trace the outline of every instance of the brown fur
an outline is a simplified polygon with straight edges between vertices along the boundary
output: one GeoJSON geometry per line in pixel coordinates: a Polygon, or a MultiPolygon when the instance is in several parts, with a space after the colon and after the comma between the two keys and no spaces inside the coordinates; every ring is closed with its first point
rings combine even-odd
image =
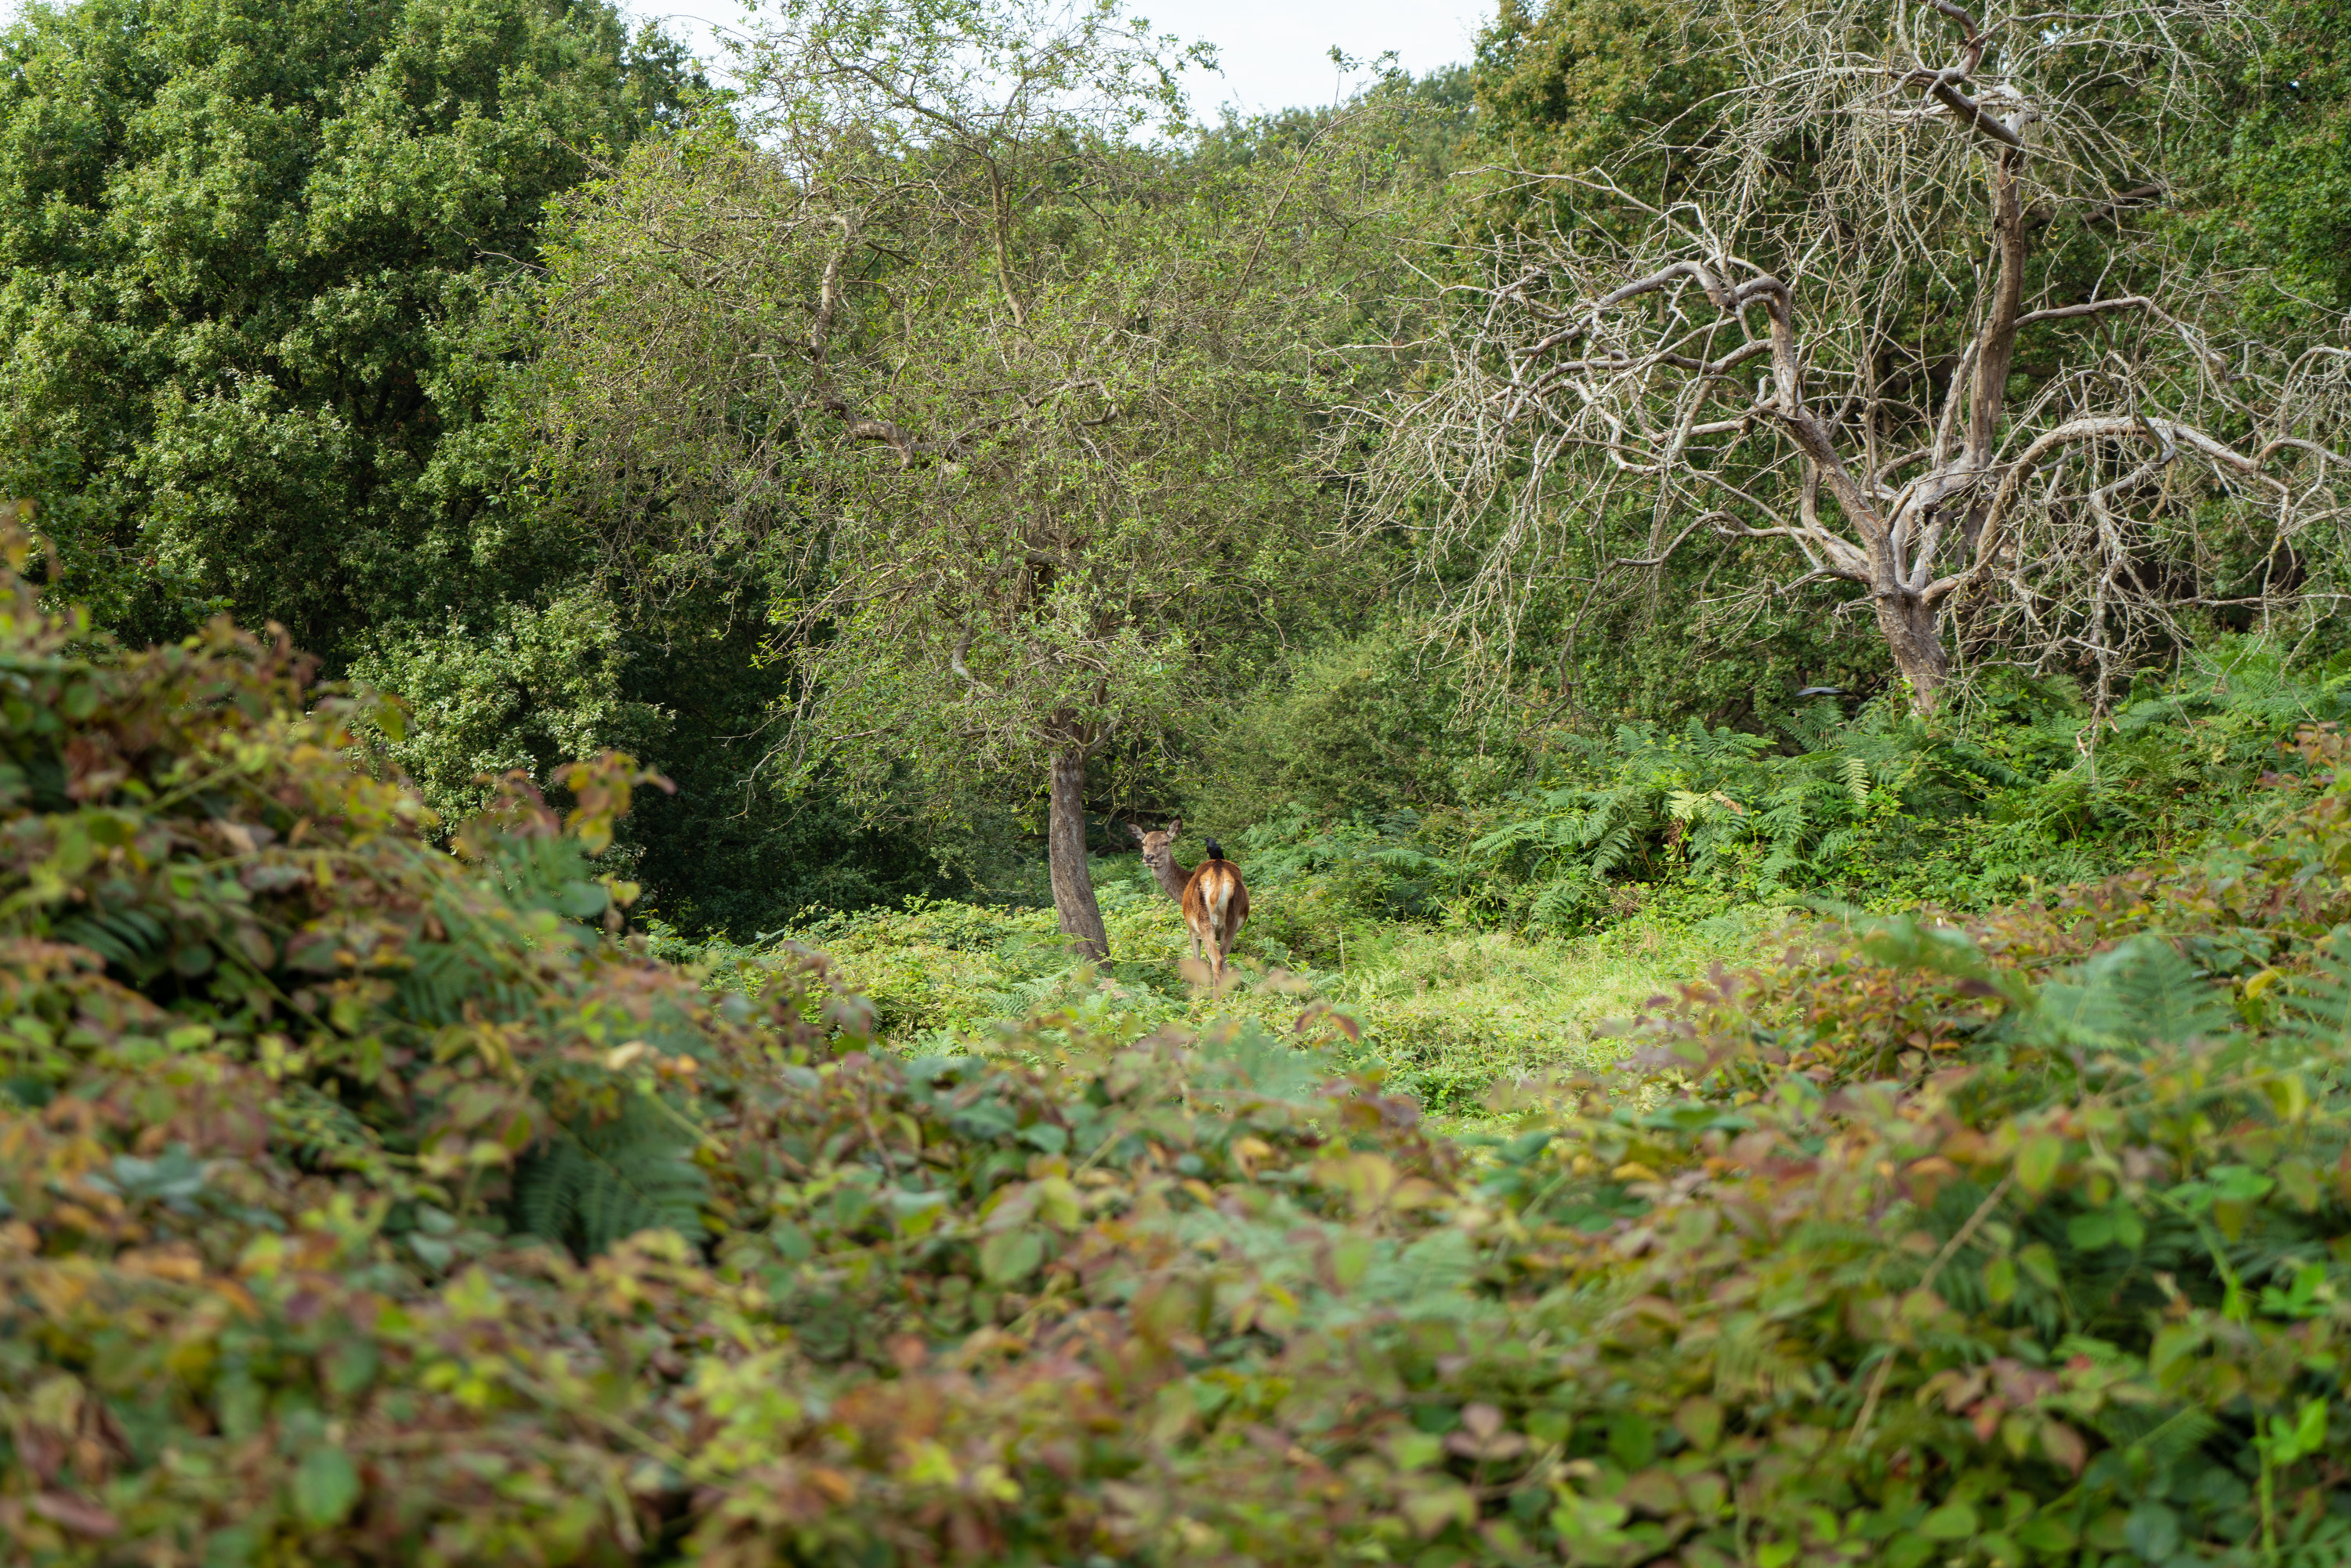
{"type": "Polygon", "coordinates": [[[1142,846],[1143,858],[1164,890],[1178,902],[1196,957],[1205,956],[1211,970],[1212,996],[1219,995],[1232,945],[1250,909],[1248,892],[1240,873],[1230,861],[1212,857],[1189,871],[1175,862],[1172,847],[1181,830],[1180,819],[1170,822],[1165,831],[1149,832],[1132,823],[1129,830],[1142,846]]]}

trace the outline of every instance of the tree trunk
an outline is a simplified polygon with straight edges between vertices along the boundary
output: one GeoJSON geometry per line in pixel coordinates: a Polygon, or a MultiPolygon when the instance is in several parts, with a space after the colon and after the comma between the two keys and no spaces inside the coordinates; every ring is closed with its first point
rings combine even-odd
{"type": "Polygon", "coordinates": [[[1899,673],[1909,681],[1914,711],[1921,716],[1933,713],[1949,672],[1949,657],[1940,639],[1938,610],[1913,594],[1892,592],[1876,594],[1874,601],[1877,620],[1899,673]]]}
{"type": "Polygon", "coordinates": [[[1049,849],[1051,884],[1061,929],[1082,957],[1098,963],[1109,956],[1107,936],[1087,866],[1083,791],[1086,756],[1081,748],[1071,747],[1055,753],[1051,765],[1050,799],[1049,849]]]}

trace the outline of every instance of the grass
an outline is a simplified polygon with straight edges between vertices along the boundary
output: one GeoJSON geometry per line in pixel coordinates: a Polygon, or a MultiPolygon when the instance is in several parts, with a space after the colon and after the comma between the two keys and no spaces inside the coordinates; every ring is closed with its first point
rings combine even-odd
{"type": "MultiPolygon", "coordinates": [[[[1279,934],[1299,935],[1298,919],[1313,899],[1311,885],[1274,886],[1253,894],[1259,908],[1234,949],[1236,977],[1218,1001],[1187,976],[1188,945],[1176,907],[1129,859],[1097,862],[1095,881],[1113,956],[1100,967],[1072,962],[1050,909],[932,901],[820,919],[789,932],[789,940],[827,952],[849,985],[868,996],[885,1031],[935,1054],[991,1051],[1020,1020],[1043,1018],[1097,1039],[1133,1039],[1164,1025],[1255,1020],[1280,1037],[1291,1034],[1304,1008],[1319,998],[1356,1022],[1361,1037],[1343,1051],[1452,1124],[1476,1121],[1489,1087],[1536,1073],[1604,1066],[1616,1051],[1604,1027],[1719,962],[1738,963],[1754,956],[1780,916],[1771,906],[1750,905],[1694,921],[1637,913],[1591,936],[1532,939],[1508,932],[1362,921],[1334,925],[1335,912],[1322,913],[1311,949],[1332,954],[1326,967],[1299,961],[1279,934]]],[[[716,946],[702,956],[757,968],[759,953],[716,946]]]]}

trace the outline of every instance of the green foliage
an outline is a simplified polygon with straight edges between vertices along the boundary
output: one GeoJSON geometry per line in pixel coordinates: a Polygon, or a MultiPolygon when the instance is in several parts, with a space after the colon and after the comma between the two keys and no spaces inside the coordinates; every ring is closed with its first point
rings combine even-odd
{"type": "MultiPolygon", "coordinates": [[[[1880,906],[1980,907],[2041,886],[2097,877],[2218,831],[2258,822],[2275,782],[2303,767],[2286,743],[2302,724],[2351,716],[2351,676],[2335,664],[2295,667],[2274,643],[2222,636],[2168,684],[2147,683],[2103,722],[2084,712],[2064,686],[1993,688],[1963,720],[1924,723],[1873,704],[1850,719],[1829,699],[1779,716],[1771,735],[1701,724],[1623,723],[1607,735],[1538,730],[1527,747],[1531,781],[1483,796],[1466,789],[1424,810],[1340,810],[1298,799],[1233,836],[1247,847],[1252,874],[1341,919],[1448,919],[1541,932],[1586,932],[1666,899],[1696,913],[1824,895],[1880,906]]],[[[1299,726],[1300,779],[1324,754],[1345,755],[1364,726],[1338,709],[1321,741],[1299,726]]],[[[1432,749],[1444,714],[1401,732],[1432,749]]],[[[1387,778],[1408,777],[1407,757],[1392,754],[1387,778]]],[[[1249,779],[1245,756],[1227,768],[1238,782],[1249,779]]],[[[1452,765],[1457,781],[1476,768],[1467,758],[1452,765]]]]}
{"type": "MultiPolygon", "coordinates": [[[[1294,1023],[1301,993],[1317,996],[1347,1012],[1357,1030],[1333,1059],[1347,1070],[1377,1072],[1390,1091],[1412,1093],[1430,1113],[1477,1121],[1487,1091],[1532,1071],[1594,1068],[1611,1058],[1604,1027],[1687,975],[1750,952],[1761,918],[1631,920],[1569,942],[1381,919],[1364,913],[1349,868],[1313,870],[1290,858],[1234,847],[1259,902],[1235,951],[1237,980],[1213,1016],[1255,1021],[1280,1034],[1294,1023]]],[[[794,927],[786,948],[820,947],[838,967],[838,982],[866,998],[882,1030],[918,1052],[1012,1050],[1065,1018],[1097,1037],[1131,1040],[1162,1028],[1196,1029],[1211,1012],[1184,965],[1189,947],[1175,904],[1130,858],[1097,862],[1094,874],[1114,956],[1099,966],[1074,963],[1049,910],[920,900],[810,921],[794,927]]],[[[725,983],[757,990],[782,962],[777,949],[662,939],[655,952],[737,977],[725,983]]]]}
{"type": "MultiPolygon", "coordinates": [[[[2228,112],[2225,131],[2210,154],[2200,218],[2232,257],[2277,268],[2294,287],[2309,288],[2320,305],[2351,309],[2351,12],[2338,0],[2290,0],[2263,7],[2272,31],[2221,94],[2228,112]]],[[[2275,305],[2261,292],[2252,296],[2262,305],[2275,305]]]]}
{"type": "MultiPolygon", "coordinates": [[[[1793,685],[1843,676],[1834,627],[1671,636],[1698,572],[1589,621],[1562,599],[1562,705],[1513,736],[1347,603],[1195,772],[1258,896],[1237,995],[1212,1009],[1186,985],[1175,907],[1145,881],[1098,867],[1117,962],[1078,967],[1045,911],[881,898],[950,886],[987,823],[883,841],[819,791],[792,801],[760,785],[803,667],[762,635],[806,579],[684,575],[674,598],[611,599],[518,504],[446,361],[415,402],[398,391],[474,305],[475,255],[434,248],[446,289],[371,294],[399,253],[307,252],[272,359],[235,358],[236,438],[210,478],[187,455],[225,431],[213,340],[262,332],[229,292],[191,293],[78,195],[57,205],[107,302],[64,261],[16,262],[10,309],[78,300],[22,329],[14,374],[113,444],[53,441],[21,462],[56,494],[109,463],[87,508],[57,507],[69,576],[120,625],[183,626],[222,597],[287,614],[407,705],[319,685],[285,642],[228,629],[129,654],[9,573],[0,580],[0,1537],[26,1563],[1169,1563],[2046,1564],[2324,1568],[2351,1555],[2343,1346],[2351,1317],[2351,779],[2345,675],[2227,638],[2098,722],[2060,688],[1993,684],[1936,725],[1789,706],[1793,685]],[[1965,926],[1841,916],[1796,928],[1750,974],[1758,906],[1812,895],[1980,910],[1965,926]],[[566,756],[621,741],[671,748],[675,796],[619,758],[566,768],[566,756]],[[191,368],[181,402],[74,375],[141,376],[170,354],[191,368]],[[341,346],[388,410],[318,386],[341,346]],[[1593,1024],[1669,990],[1618,1040],[1593,1024]]],[[[113,114],[230,118],[219,135],[98,140],[110,213],[152,217],[149,252],[260,276],[340,207],[307,195],[248,232],[241,180],[281,130],[316,167],[407,191],[563,163],[500,117],[559,75],[542,56],[618,37],[592,9],[468,31],[402,9],[291,13],[282,73],[352,62],[377,108],[446,103],[455,129],[335,140],[340,89],[244,93],[259,20],[159,22],[93,1],[26,22],[11,99],[17,163],[113,114]],[[172,191],[201,193],[210,249],[165,232],[172,191]],[[458,82],[522,57],[488,97],[458,82]]],[[[1680,16],[1562,9],[1502,18],[1518,101],[1595,103],[1628,125],[1708,85],[1680,16]]],[[[1201,152],[1230,179],[1282,178],[1322,122],[1262,125],[1201,152]]],[[[643,85],[585,70],[531,126],[590,133],[643,85]]],[[[1435,166],[1458,156],[1455,83],[1388,152],[1435,166]]],[[[545,191],[500,185],[517,256],[545,191]]],[[[1139,744],[1096,781],[1184,772],[1139,744]]],[[[1607,123],[1552,128],[1578,159],[1609,148],[1607,123]]],[[[955,651],[983,680],[1006,672],[978,632],[955,651]]],[[[1270,381],[1249,417],[1301,424],[1270,381]]]]}
{"type": "MultiPolygon", "coordinates": [[[[898,1055],[815,958],[731,965],[714,994],[598,927],[634,890],[593,873],[633,774],[618,762],[570,770],[565,822],[517,786],[440,853],[414,796],[352,768],[342,707],[314,705],[290,657],[227,631],[136,657],[108,653],[11,580],[0,634],[6,670],[0,1138],[0,1526],[32,1563],[95,1564],[176,1553],[213,1561],[1114,1562],[1555,1561],[1596,1564],[1947,1561],[2327,1564],[2346,1549],[2340,1343],[2351,1328],[2350,746],[2314,727],[2264,828],[2215,852],[1949,930],[1909,918],[1816,938],[1782,962],[1687,988],[1634,1030],[1637,1072],[1523,1084],[1480,1138],[1433,1136],[1414,1103],[1343,1069],[1359,1028],[1319,1000],[1283,1020],[1153,1027],[1108,994],[948,1054],[898,1055]],[[612,1166],[607,1183],[555,1171],[574,1158],[612,1166]],[[609,1233],[664,1210],[680,1228],[609,1233]]],[[[928,915],[941,943],[993,941],[980,911],[928,915]]]]}
{"type": "Polygon", "coordinates": [[[917,787],[935,810],[981,779],[1031,798],[1055,755],[1151,751],[1201,689],[1225,684],[1322,570],[1314,542],[1331,519],[1299,457],[1309,438],[1300,405],[1325,392],[1325,367],[1307,348],[1345,324],[1375,235],[1386,233],[1381,154],[1343,126],[1279,159],[1186,162],[1120,140],[1130,116],[1161,110],[1159,46],[1112,12],[1072,14],[1049,47],[1029,47],[1033,6],[808,6],[746,58],[776,99],[773,154],[722,124],[642,148],[575,204],[546,292],[554,493],[652,592],[707,578],[764,584],[764,608],[796,660],[802,752],[833,757],[870,808],[898,809],[917,787]],[[1002,82],[977,89],[959,49],[1000,65],[1002,82]]]}
{"type": "MultiPolygon", "coordinates": [[[[1678,3],[1636,5],[1618,0],[1547,0],[1538,6],[1518,0],[1502,0],[1493,21],[1479,37],[1474,77],[1480,134],[1489,147],[1506,150],[1510,167],[1579,174],[1604,169],[1629,188],[1673,189],[1663,167],[1628,166],[1626,155],[1666,127],[1681,128],[1686,141],[1698,133],[1683,122],[1698,120],[1708,99],[1734,86],[1734,77],[1711,31],[1720,21],[1703,7],[1678,3]]],[[[1510,193],[1513,203],[1527,199],[1521,189],[1510,193]]]]}
{"type": "Polygon", "coordinates": [[[484,582],[538,566],[512,488],[515,463],[485,417],[507,345],[474,336],[535,256],[543,204],[580,177],[591,148],[622,148],[674,111],[695,75],[676,47],[650,31],[632,44],[610,7],[533,0],[379,0],[342,6],[288,0],[99,0],[99,4],[30,7],[7,30],[0,99],[0,330],[9,345],[0,388],[0,482],[40,501],[74,588],[106,626],[141,638],[180,635],[217,608],[289,625],[308,647],[348,659],[371,627],[423,623],[475,611],[484,582]]]}
{"type": "Polygon", "coordinates": [[[1537,925],[1564,925],[1588,915],[1613,878],[1654,880],[1676,863],[1701,881],[1740,873],[1765,898],[1814,879],[1853,849],[1875,800],[1895,802],[1917,771],[1900,737],[1838,727],[1834,707],[1823,704],[1793,734],[1814,744],[1789,756],[1773,756],[1771,738],[1688,722],[1680,732],[1661,732],[1653,726],[1623,725],[1608,743],[1566,737],[1556,769],[1567,777],[1601,777],[1520,798],[1540,814],[1504,823],[1469,844],[1468,856],[1489,864],[1522,862],[1534,892],[1526,911],[1537,925]]]}
{"type": "Polygon", "coordinates": [[[99,625],[134,639],[179,636],[218,609],[288,625],[305,647],[407,702],[409,724],[381,744],[450,824],[489,798],[484,779],[523,768],[543,785],[560,763],[614,747],[660,765],[682,790],[628,828],[645,885],[674,920],[746,932],[778,927],[810,902],[842,904],[949,885],[917,836],[867,833],[823,787],[794,801],[752,783],[773,738],[760,734],[790,669],[758,666],[762,608],[701,592],[640,605],[612,592],[608,568],[531,483],[538,263],[546,204],[604,157],[674,125],[699,74],[658,32],[634,37],[609,8],[532,0],[380,0],[344,8],[273,0],[107,2],[26,12],[9,30],[0,103],[0,329],[10,348],[0,380],[6,494],[32,495],[63,559],[65,591],[92,605],[99,625]]]}
{"type": "Polygon", "coordinates": [[[580,1126],[555,1125],[547,1143],[524,1161],[516,1174],[512,1217],[518,1231],[566,1243],[581,1255],[596,1253],[643,1229],[668,1228],[698,1239],[703,1229],[699,1215],[707,1184],[691,1158],[699,1131],[653,1096],[625,1097],[618,1114],[580,1126]]]}
{"type": "Polygon", "coordinates": [[[352,678],[400,695],[408,711],[404,733],[385,747],[436,812],[452,821],[479,808],[489,796],[490,780],[515,769],[544,779],[562,761],[618,746],[646,755],[664,737],[666,716],[649,704],[629,702],[622,691],[622,629],[612,603],[601,595],[569,591],[542,610],[530,604],[501,603],[487,607],[478,631],[460,619],[438,625],[387,628],[352,665],[352,678]]]}
{"type": "Polygon", "coordinates": [[[1465,764],[1474,768],[1472,747],[1460,733],[1459,685],[1407,628],[1396,626],[1328,643],[1287,664],[1275,682],[1239,706],[1208,748],[1213,768],[1186,805],[1185,816],[1217,831],[1236,831],[1294,804],[1323,815],[1357,815],[1454,800],[1465,764]]]}

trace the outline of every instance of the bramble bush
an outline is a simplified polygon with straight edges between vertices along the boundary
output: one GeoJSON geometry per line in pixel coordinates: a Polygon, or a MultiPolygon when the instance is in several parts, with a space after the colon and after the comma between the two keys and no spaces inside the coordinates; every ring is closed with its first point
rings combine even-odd
{"type": "Polygon", "coordinates": [[[622,758],[572,769],[559,810],[517,780],[443,853],[413,794],[354,754],[351,697],[316,690],[283,646],[226,629],[141,654],[107,649],[11,573],[0,586],[0,1531],[29,1563],[1534,1563],[1619,1565],[2339,1563],[2351,1550],[2342,1352],[2351,1323],[2351,779],[2341,738],[2315,730],[2275,779],[2270,826],[2211,854],[1953,926],[1917,918],[1792,935],[1785,961],[1688,987],[1632,1029],[1635,1075],[1520,1085],[1506,1134],[1448,1141],[1374,1078],[1330,1071],[1351,1021],[1311,1003],[1278,1037],[1259,1022],[1130,1034],[1049,1015],[990,1056],[898,1054],[812,953],[744,993],[658,961],[620,925],[631,889],[595,865],[637,775],[622,758]]]}

